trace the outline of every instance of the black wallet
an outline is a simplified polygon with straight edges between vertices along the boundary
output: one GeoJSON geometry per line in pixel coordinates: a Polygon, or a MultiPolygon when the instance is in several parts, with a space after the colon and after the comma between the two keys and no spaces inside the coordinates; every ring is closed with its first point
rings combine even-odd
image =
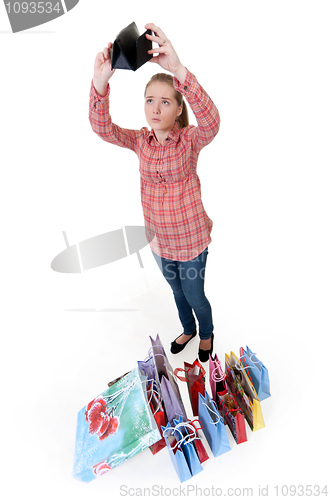
{"type": "Polygon", "coordinates": [[[151,30],[148,30],[140,36],[135,21],[118,33],[110,52],[111,62],[112,69],[127,69],[135,71],[153,57],[153,54],[148,54],[148,50],[152,50],[152,42],[145,37],[145,33],[152,34],[151,30]]]}

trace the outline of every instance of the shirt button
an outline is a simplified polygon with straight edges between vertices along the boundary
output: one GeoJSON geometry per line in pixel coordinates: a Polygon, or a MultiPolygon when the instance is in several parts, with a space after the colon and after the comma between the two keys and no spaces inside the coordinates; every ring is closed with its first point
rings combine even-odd
{"type": "Polygon", "coordinates": [[[184,88],[185,92],[187,90],[187,86],[185,84],[184,88]]]}

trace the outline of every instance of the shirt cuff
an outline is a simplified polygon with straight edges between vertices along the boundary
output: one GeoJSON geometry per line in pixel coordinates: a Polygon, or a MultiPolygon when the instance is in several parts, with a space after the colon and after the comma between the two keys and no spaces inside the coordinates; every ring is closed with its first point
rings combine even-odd
{"type": "Polygon", "coordinates": [[[189,92],[189,91],[195,82],[196,81],[196,77],[187,69],[186,77],[184,82],[182,85],[180,82],[175,76],[173,79],[173,84],[175,89],[179,92],[184,95],[189,92]]]}
{"type": "Polygon", "coordinates": [[[97,92],[93,84],[93,79],[91,83],[90,96],[90,101],[94,103],[98,102],[99,101],[106,101],[109,97],[110,91],[110,87],[108,82],[107,91],[107,92],[105,96],[100,96],[97,92]]]}

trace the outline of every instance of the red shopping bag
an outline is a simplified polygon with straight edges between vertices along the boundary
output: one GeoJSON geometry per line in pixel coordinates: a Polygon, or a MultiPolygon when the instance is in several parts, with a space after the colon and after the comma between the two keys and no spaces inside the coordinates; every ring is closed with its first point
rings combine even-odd
{"type": "Polygon", "coordinates": [[[247,436],[246,432],[245,419],[242,410],[238,407],[236,402],[232,394],[228,393],[223,396],[218,395],[217,397],[219,408],[220,413],[224,420],[225,424],[227,424],[237,444],[247,441],[247,436]]]}
{"type": "Polygon", "coordinates": [[[184,362],[184,368],[177,368],[174,372],[178,379],[182,381],[186,381],[188,386],[189,395],[194,416],[198,416],[198,396],[200,392],[204,397],[205,393],[205,370],[197,359],[191,364],[184,362]],[[182,371],[186,374],[183,376],[179,376],[178,373],[182,371]]]}
{"type": "Polygon", "coordinates": [[[201,426],[201,422],[197,420],[190,421],[190,423],[195,428],[197,435],[197,439],[193,441],[193,443],[197,452],[200,462],[202,463],[209,459],[208,455],[201,439],[199,436],[198,431],[203,427],[201,427],[197,429],[195,424],[194,423],[194,422],[198,422],[201,426]]]}
{"type": "MultiPolygon", "coordinates": [[[[150,408],[155,419],[156,423],[161,435],[162,435],[162,431],[161,427],[165,425],[165,413],[161,402],[154,391],[150,396],[148,392],[150,408]]],[[[153,455],[154,455],[166,447],[166,443],[164,437],[149,447],[150,449],[153,455]]]]}

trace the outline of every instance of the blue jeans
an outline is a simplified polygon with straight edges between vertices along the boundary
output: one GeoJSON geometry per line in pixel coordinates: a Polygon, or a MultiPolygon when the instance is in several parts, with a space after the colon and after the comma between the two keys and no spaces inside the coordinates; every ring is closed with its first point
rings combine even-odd
{"type": "Polygon", "coordinates": [[[203,252],[194,259],[189,261],[179,261],[169,260],[152,253],[165,278],[171,287],[173,292],[179,315],[185,334],[189,335],[196,331],[196,325],[193,310],[199,323],[199,335],[201,339],[207,339],[211,337],[213,331],[212,312],[210,304],[204,293],[204,289],[205,269],[208,251],[207,247],[203,252]]]}

